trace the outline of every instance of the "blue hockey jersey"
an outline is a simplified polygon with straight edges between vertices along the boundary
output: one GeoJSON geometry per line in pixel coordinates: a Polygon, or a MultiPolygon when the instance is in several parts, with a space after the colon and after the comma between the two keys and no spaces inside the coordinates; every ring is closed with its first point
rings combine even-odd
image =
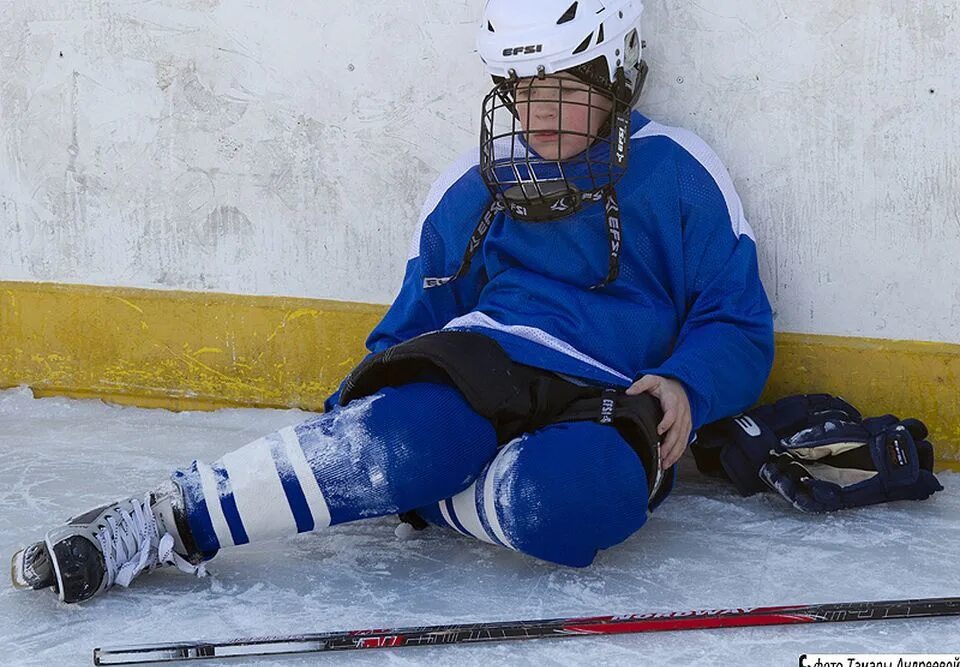
{"type": "Polygon", "coordinates": [[[729,174],[713,151],[692,132],[659,124],[634,111],[632,118],[629,168],[616,187],[621,209],[622,239],[619,278],[601,288],[589,289],[604,279],[609,267],[609,245],[603,203],[595,203],[564,219],[543,223],[516,221],[503,212],[496,217],[467,274],[447,285],[424,289],[423,278],[454,275],[460,265],[468,240],[491,197],[479,174],[477,149],[457,162],[438,178],[426,200],[410,250],[401,290],[386,315],[366,341],[372,354],[420,334],[441,329],[469,329],[495,338],[514,361],[603,385],[626,387],[644,373],[676,378],[687,388],[694,428],[745,409],[757,400],[771,369],[774,345],[771,309],[759,277],[754,237],[729,174]]]}

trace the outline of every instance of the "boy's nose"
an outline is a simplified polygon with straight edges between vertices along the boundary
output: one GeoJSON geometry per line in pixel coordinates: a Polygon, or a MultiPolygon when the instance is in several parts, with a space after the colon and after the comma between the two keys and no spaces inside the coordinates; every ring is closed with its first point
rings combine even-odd
{"type": "Polygon", "coordinates": [[[532,114],[535,119],[542,120],[548,120],[556,117],[558,105],[554,102],[539,101],[533,104],[532,114]]]}

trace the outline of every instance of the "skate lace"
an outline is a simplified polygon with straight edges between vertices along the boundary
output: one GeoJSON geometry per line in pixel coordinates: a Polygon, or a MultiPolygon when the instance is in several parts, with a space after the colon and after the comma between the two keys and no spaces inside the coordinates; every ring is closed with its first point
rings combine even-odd
{"type": "Polygon", "coordinates": [[[206,575],[205,566],[192,564],[174,551],[174,537],[169,533],[160,536],[156,520],[150,506],[151,498],[149,493],[144,500],[132,499],[105,517],[105,524],[95,534],[101,546],[105,564],[108,587],[117,584],[126,588],[139,573],[166,565],[173,565],[183,572],[201,577],[206,575]]]}

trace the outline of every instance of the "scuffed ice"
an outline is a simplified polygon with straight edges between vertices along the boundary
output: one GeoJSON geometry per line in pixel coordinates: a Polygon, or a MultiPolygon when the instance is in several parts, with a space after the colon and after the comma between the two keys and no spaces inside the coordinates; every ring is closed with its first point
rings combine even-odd
{"type": "MultiPolygon", "coordinates": [[[[770,495],[744,499],[698,475],[690,461],[684,461],[678,490],[631,541],[601,555],[594,566],[585,570],[564,569],[433,528],[404,541],[394,538],[393,520],[381,519],[224,551],[208,566],[214,576],[200,580],[165,570],[139,578],[129,590],[118,590],[81,606],[63,606],[49,592],[25,593],[0,584],[0,662],[5,665],[87,665],[94,646],[420,624],[928,596],[959,595],[960,474],[941,474],[946,490],[928,502],[895,504],[823,517],[801,515],[770,495]]],[[[0,550],[4,557],[70,515],[122,494],[139,494],[193,458],[210,461],[269,432],[311,416],[298,411],[228,410],[211,413],[181,413],[113,407],[95,401],[35,400],[26,389],[0,392],[0,550]]],[[[379,664],[489,665],[502,664],[795,665],[801,652],[943,652],[956,650],[960,619],[941,619],[821,626],[704,631],[475,646],[405,649],[334,656],[278,657],[266,662],[228,661],[216,664],[244,665],[379,664]]]]}

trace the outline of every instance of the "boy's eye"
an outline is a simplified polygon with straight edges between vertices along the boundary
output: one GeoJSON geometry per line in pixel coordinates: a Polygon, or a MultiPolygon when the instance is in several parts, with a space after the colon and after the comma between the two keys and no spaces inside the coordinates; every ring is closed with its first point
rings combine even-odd
{"type": "Polygon", "coordinates": [[[536,82],[519,83],[514,89],[513,95],[516,103],[529,103],[536,99],[546,102],[568,99],[575,101],[589,95],[589,89],[578,82],[565,79],[550,79],[546,83],[536,82]]]}

